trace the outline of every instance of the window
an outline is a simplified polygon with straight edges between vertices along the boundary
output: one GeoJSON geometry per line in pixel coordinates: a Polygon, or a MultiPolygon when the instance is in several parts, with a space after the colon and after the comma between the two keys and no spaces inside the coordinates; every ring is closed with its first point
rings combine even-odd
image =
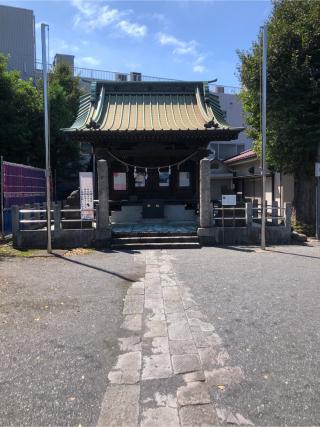
{"type": "Polygon", "coordinates": [[[113,175],[113,189],[116,191],[126,191],[127,189],[127,184],[126,173],[124,172],[114,172],[113,175]]]}
{"type": "Polygon", "coordinates": [[[179,187],[185,188],[186,187],[190,187],[190,172],[180,171],[179,174],[179,187]]]}

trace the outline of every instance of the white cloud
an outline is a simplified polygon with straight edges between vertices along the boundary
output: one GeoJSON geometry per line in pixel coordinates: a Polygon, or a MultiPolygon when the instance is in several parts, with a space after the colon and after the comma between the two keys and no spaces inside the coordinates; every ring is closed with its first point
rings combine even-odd
{"type": "Polygon", "coordinates": [[[122,31],[130,36],[137,38],[139,38],[144,37],[147,33],[147,28],[145,25],[141,25],[133,23],[130,22],[126,20],[121,20],[117,25],[122,31]]]}
{"type": "Polygon", "coordinates": [[[90,56],[85,56],[87,57],[82,57],[78,60],[80,61],[91,66],[96,66],[100,64],[100,60],[99,60],[95,58],[90,56]]]}
{"type": "Polygon", "coordinates": [[[193,67],[193,71],[198,73],[202,73],[206,71],[206,67],[204,65],[198,64],[199,65],[194,65],[193,67]]]}
{"type": "Polygon", "coordinates": [[[187,41],[180,40],[178,39],[174,36],[168,34],[162,33],[158,33],[157,36],[158,40],[161,45],[167,45],[172,46],[174,47],[173,54],[182,55],[188,55],[186,54],[196,55],[197,53],[197,48],[198,44],[195,40],[187,41]]]}
{"type": "Polygon", "coordinates": [[[123,18],[133,13],[131,9],[121,11],[116,8],[112,8],[108,5],[103,5],[99,2],[84,0],[72,0],[72,4],[78,11],[74,18],[73,25],[82,29],[87,32],[105,28],[110,26],[114,26],[122,31],[122,33],[134,38],[141,38],[145,36],[147,32],[147,27],[144,25],[129,21],[123,18]]]}

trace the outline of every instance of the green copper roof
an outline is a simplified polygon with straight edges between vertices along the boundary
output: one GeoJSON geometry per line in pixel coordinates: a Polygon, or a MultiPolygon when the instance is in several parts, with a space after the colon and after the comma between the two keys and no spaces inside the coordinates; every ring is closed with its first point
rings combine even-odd
{"type": "Polygon", "coordinates": [[[91,93],[81,97],[78,115],[72,126],[64,131],[78,131],[89,132],[95,129],[111,132],[158,131],[188,131],[199,130],[209,132],[213,132],[218,129],[223,130],[239,131],[243,128],[231,128],[224,119],[217,96],[209,92],[207,83],[199,82],[94,82],[91,87],[91,93]]]}

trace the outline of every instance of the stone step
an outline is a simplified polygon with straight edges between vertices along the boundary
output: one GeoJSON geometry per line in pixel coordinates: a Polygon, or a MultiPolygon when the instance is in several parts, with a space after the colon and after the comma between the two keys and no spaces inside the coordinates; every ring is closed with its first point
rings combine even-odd
{"type": "Polygon", "coordinates": [[[181,236],[183,237],[188,236],[192,236],[197,237],[197,232],[192,231],[192,232],[185,231],[181,232],[169,232],[163,231],[159,232],[147,231],[143,231],[137,232],[133,231],[125,232],[114,232],[113,230],[112,234],[115,238],[130,237],[170,237],[181,236]]]}
{"type": "Polygon", "coordinates": [[[199,242],[143,242],[138,243],[125,243],[117,244],[111,243],[111,249],[116,250],[130,250],[153,249],[197,249],[201,248],[199,242]]]}
{"type": "Polygon", "coordinates": [[[166,243],[164,244],[171,243],[198,243],[198,237],[191,235],[180,235],[162,236],[164,235],[158,236],[133,236],[119,237],[115,234],[112,239],[113,244],[122,244],[145,243],[166,243]]]}

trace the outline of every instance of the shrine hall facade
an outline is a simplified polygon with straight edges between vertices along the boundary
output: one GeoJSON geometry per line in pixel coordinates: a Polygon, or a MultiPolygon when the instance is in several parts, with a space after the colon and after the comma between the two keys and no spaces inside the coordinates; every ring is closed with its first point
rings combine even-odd
{"type": "Polygon", "coordinates": [[[67,136],[77,141],[91,143],[96,160],[104,159],[108,162],[109,178],[109,196],[111,213],[119,222],[136,221],[145,218],[165,218],[173,220],[187,220],[196,218],[199,200],[199,161],[206,156],[208,143],[212,141],[227,141],[237,139],[239,133],[243,128],[230,126],[225,120],[220,107],[218,96],[210,92],[208,83],[200,81],[190,82],[92,82],[90,93],[81,96],[77,118],[71,127],[63,130],[67,136]]]}

